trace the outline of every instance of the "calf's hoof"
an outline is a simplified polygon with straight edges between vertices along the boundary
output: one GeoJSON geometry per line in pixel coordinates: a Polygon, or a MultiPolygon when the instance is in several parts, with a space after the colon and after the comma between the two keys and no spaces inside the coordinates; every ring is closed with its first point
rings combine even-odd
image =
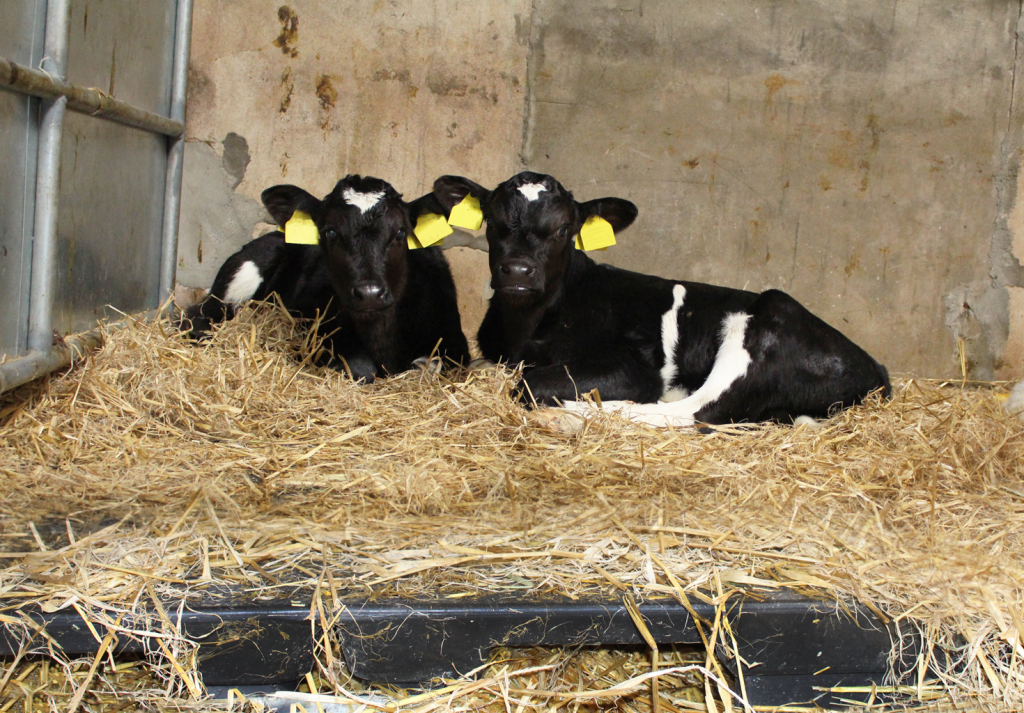
{"type": "Polygon", "coordinates": [[[442,370],[443,362],[441,358],[437,357],[430,358],[430,357],[423,356],[418,358],[413,361],[413,365],[418,368],[432,374],[437,374],[442,370]]]}
{"type": "Polygon", "coordinates": [[[362,381],[367,384],[374,384],[376,373],[376,366],[370,358],[356,356],[351,358],[337,357],[333,358],[325,365],[334,370],[346,373],[351,377],[354,382],[362,381]]]}
{"type": "Polygon", "coordinates": [[[566,435],[576,435],[582,430],[585,424],[585,419],[578,414],[559,408],[543,408],[527,412],[527,422],[534,426],[566,435]]]}
{"type": "Polygon", "coordinates": [[[822,430],[824,426],[823,423],[810,416],[804,415],[795,417],[793,424],[795,428],[803,426],[812,431],[818,431],[822,430]]]}

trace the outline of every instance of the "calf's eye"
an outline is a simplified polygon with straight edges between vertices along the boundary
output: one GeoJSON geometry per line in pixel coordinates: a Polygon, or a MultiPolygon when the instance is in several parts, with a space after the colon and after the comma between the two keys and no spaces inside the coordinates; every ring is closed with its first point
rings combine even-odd
{"type": "Polygon", "coordinates": [[[400,240],[406,238],[407,232],[403,229],[399,229],[396,234],[396,238],[400,240]]]}
{"type": "Polygon", "coordinates": [[[556,231],[556,236],[560,238],[566,237],[568,230],[569,225],[564,225],[556,231]]]}
{"type": "Polygon", "coordinates": [[[329,229],[324,232],[324,238],[327,240],[333,240],[337,238],[337,233],[334,229],[329,229]]]}

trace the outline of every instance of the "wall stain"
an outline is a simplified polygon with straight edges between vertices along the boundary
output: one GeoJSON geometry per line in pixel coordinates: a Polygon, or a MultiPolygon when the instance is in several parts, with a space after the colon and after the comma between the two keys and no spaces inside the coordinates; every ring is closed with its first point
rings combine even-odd
{"type": "Polygon", "coordinates": [[[833,148],[828,152],[827,161],[830,165],[839,168],[851,168],[853,165],[853,161],[851,157],[844,148],[833,148]]]}
{"type": "Polygon", "coordinates": [[[878,123],[879,117],[873,113],[869,113],[867,116],[867,127],[871,135],[871,139],[870,150],[877,150],[880,142],[880,137],[883,131],[878,123]]]}
{"type": "Polygon", "coordinates": [[[113,46],[109,82],[109,86],[107,94],[114,97],[116,63],[116,52],[117,42],[115,37],[113,46]]]}
{"type": "Polygon", "coordinates": [[[209,77],[200,69],[194,64],[190,63],[188,67],[188,98],[193,100],[197,97],[210,95],[212,88],[212,83],[209,77]]]}
{"type": "Polygon", "coordinates": [[[251,159],[246,139],[234,132],[229,132],[222,143],[224,150],[222,158],[222,164],[225,170],[233,179],[232,189],[236,188],[242,181],[251,159]]]}
{"type": "Polygon", "coordinates": [[[279,36],[271,43],[282,50],[282,53],[293,58],[298,57],[298,51],[294,46],[298,40],[298,16],[289,6],[285,5],[279,8],[278,13],[278,17],[282,24],[282,30],[279,36]]]}
{"type": "Polygon", "coordinates": [[[316,90],[316,94],[320,102],[321,108],[328,110],[334,107],[338,97],[338,92],[333,86],[329,75],[323,75],[319,78],[316,90]]]}
{"type": "Polygon", "coordinates": [[[777,73],[773,73],[766,79],[764,83],[768,90],[766,100],[766,104],[771,105],[776,94],[787,84],[798,84],[798,81],[786,79],[783,75],[777,73]]]}
{"type": "Polygon", "coordinates": [[[451,158],[456,159],[463,157],[470,152],[478,144],[482,141],[484,137],[480,131],[474,131],[468,138],[455,144],[449,149],[448,154],[451,158]]]}
{"type": "Polygon", "coordinates": [[[286,67],[282,73],[281,84],[285,89],[285,94],[280,103],[279,108],[279,113],[286,113],[289,109],[294,87],[294,83],[291,79],[291,67],[286,67]]]}
{"type": "Polygon", "coordinates": [[[335,102],[338,100],[338,91],[331,82],[331,75],[322,75],[316,83],[316,96],[321,102],[321,109],[325,110],[321,118],[321,130],[327,131],[331,123],[331,111],[334,107],[335,102]]]}
{"type": "Polygon", "coordinates": [[[411,81],[411,76],[408,69],[394,70],[381,69],[374,72],[372,80],[376,82],[387,81],[397,81],[404,84],[409,84],[411,81]]]}
{"type": "Polygon", "coordinates": [[[372,81],[377,82],[395,81],[403,85],[409,98],[414,98],[418,92],[418,87],[412,84],[411,75],[408,69],[393,70],[381,69],[374,72],[372,76],[372,81]]]}
{"type": "Polygon", "coordinates": [[[465,96],[468,89],[468,83],[463,79],[456,77],[443,75],[435,71],[431,71],[427,77],[427,85],[431,92],[440,96],[446,96],[453,95],[459,97],[465,96]]]}
{"type": "Polygon", "coordinates": [[[498,95],[496,91],[488,91],[487,87],[483,86],[472,87],[465,78],[444,74],[436,70],[431,70],[427,76],[427,85],[431,92],[439,96],[452,96],[456,97],[477,96],[494,104],[498,103],[498,95]]]}

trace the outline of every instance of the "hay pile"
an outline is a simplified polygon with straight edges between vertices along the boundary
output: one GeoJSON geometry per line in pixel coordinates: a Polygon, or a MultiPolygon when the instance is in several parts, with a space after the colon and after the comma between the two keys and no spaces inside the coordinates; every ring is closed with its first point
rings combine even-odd
{"type": "MultiPolygon", "coordinates": [[[[348,594],[425,598],[513,591],[529,597],[674,593],[669,571],[689,595],[715,602],[738,586],[788,587],[867,602],[887,617],[916,622],[932,641],[951,650],[960,668],[940,681],[942,701],[1019,708],[1024,704],[1024,460],[1024,426],[1001,410],[991,389],[910,380],[896,384],[893,400],[839,413],[819,431],[771,425],[721,429],[709,435],[626,425],[613,416],[599,415],[574,436],[547,429],[506,397],[516,375],[504,369],[443,375],[412,371],[370,386],[354,384],[341,374],[310,367],[305,331],[277,308],[247,308],[203,346],[187,344],[164,322],[136,324],[108,336],[106,347],[74,369],[0,398],[0,619],[14,627],[19,606],[32,601],[50,610],[73,605],[115,622],[120,614],[209,584],[227,584],[257,595],[317,586],[329,616],[348,594]]],[[[188,666],[189,643],[171,638],[160,653],[171,696],[200,690],[188,666]]],[[[329,652],[322,685],[342,686],[346,678],[329,652]]],[[[586,675],[572,687],[604,685],[586,675]]],[[[13,689],[0,690],[0,710],[13,689]]],[[[641,685],[634,702],[651,692],[641,685]]]]}

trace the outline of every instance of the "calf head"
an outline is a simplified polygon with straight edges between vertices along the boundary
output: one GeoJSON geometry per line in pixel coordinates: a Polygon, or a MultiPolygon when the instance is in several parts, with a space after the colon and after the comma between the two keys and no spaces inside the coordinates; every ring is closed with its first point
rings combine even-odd
{"type": "Polygon", "coordinates": [[[592,215],[600,216],[609,222],[616,232],[628,227],[637,216],[637,207],[632,202],[617,198],[603,198],[581,203],[555,179],[547,175],[523,171],[490,191],[464,177],[444,176],[435,181],[434,194],[448,212],[469,194],[479,200],[487,224],[491,285],[500,301],[512,307],[525,308],[548,301],[557,290],[572,259],[576,236],[585,221],[592,215]]]}
{"type": "Polygon", "coordinates": [[[412,234],[417,217],[424,212],[443,212],[432,193],[407,204],[389,183],[377,178],[350,175],[338,182],[330,194],[321,201],[303,189],[290,185],[273,186],[262,193],[262,200],[269,213],[282,229],[297,210],[310,215],[318,230],[320,247],[342,310],[359,319],[373,319],[392,307],[401,297],[407,280],[407,236],[412,234]]]}

